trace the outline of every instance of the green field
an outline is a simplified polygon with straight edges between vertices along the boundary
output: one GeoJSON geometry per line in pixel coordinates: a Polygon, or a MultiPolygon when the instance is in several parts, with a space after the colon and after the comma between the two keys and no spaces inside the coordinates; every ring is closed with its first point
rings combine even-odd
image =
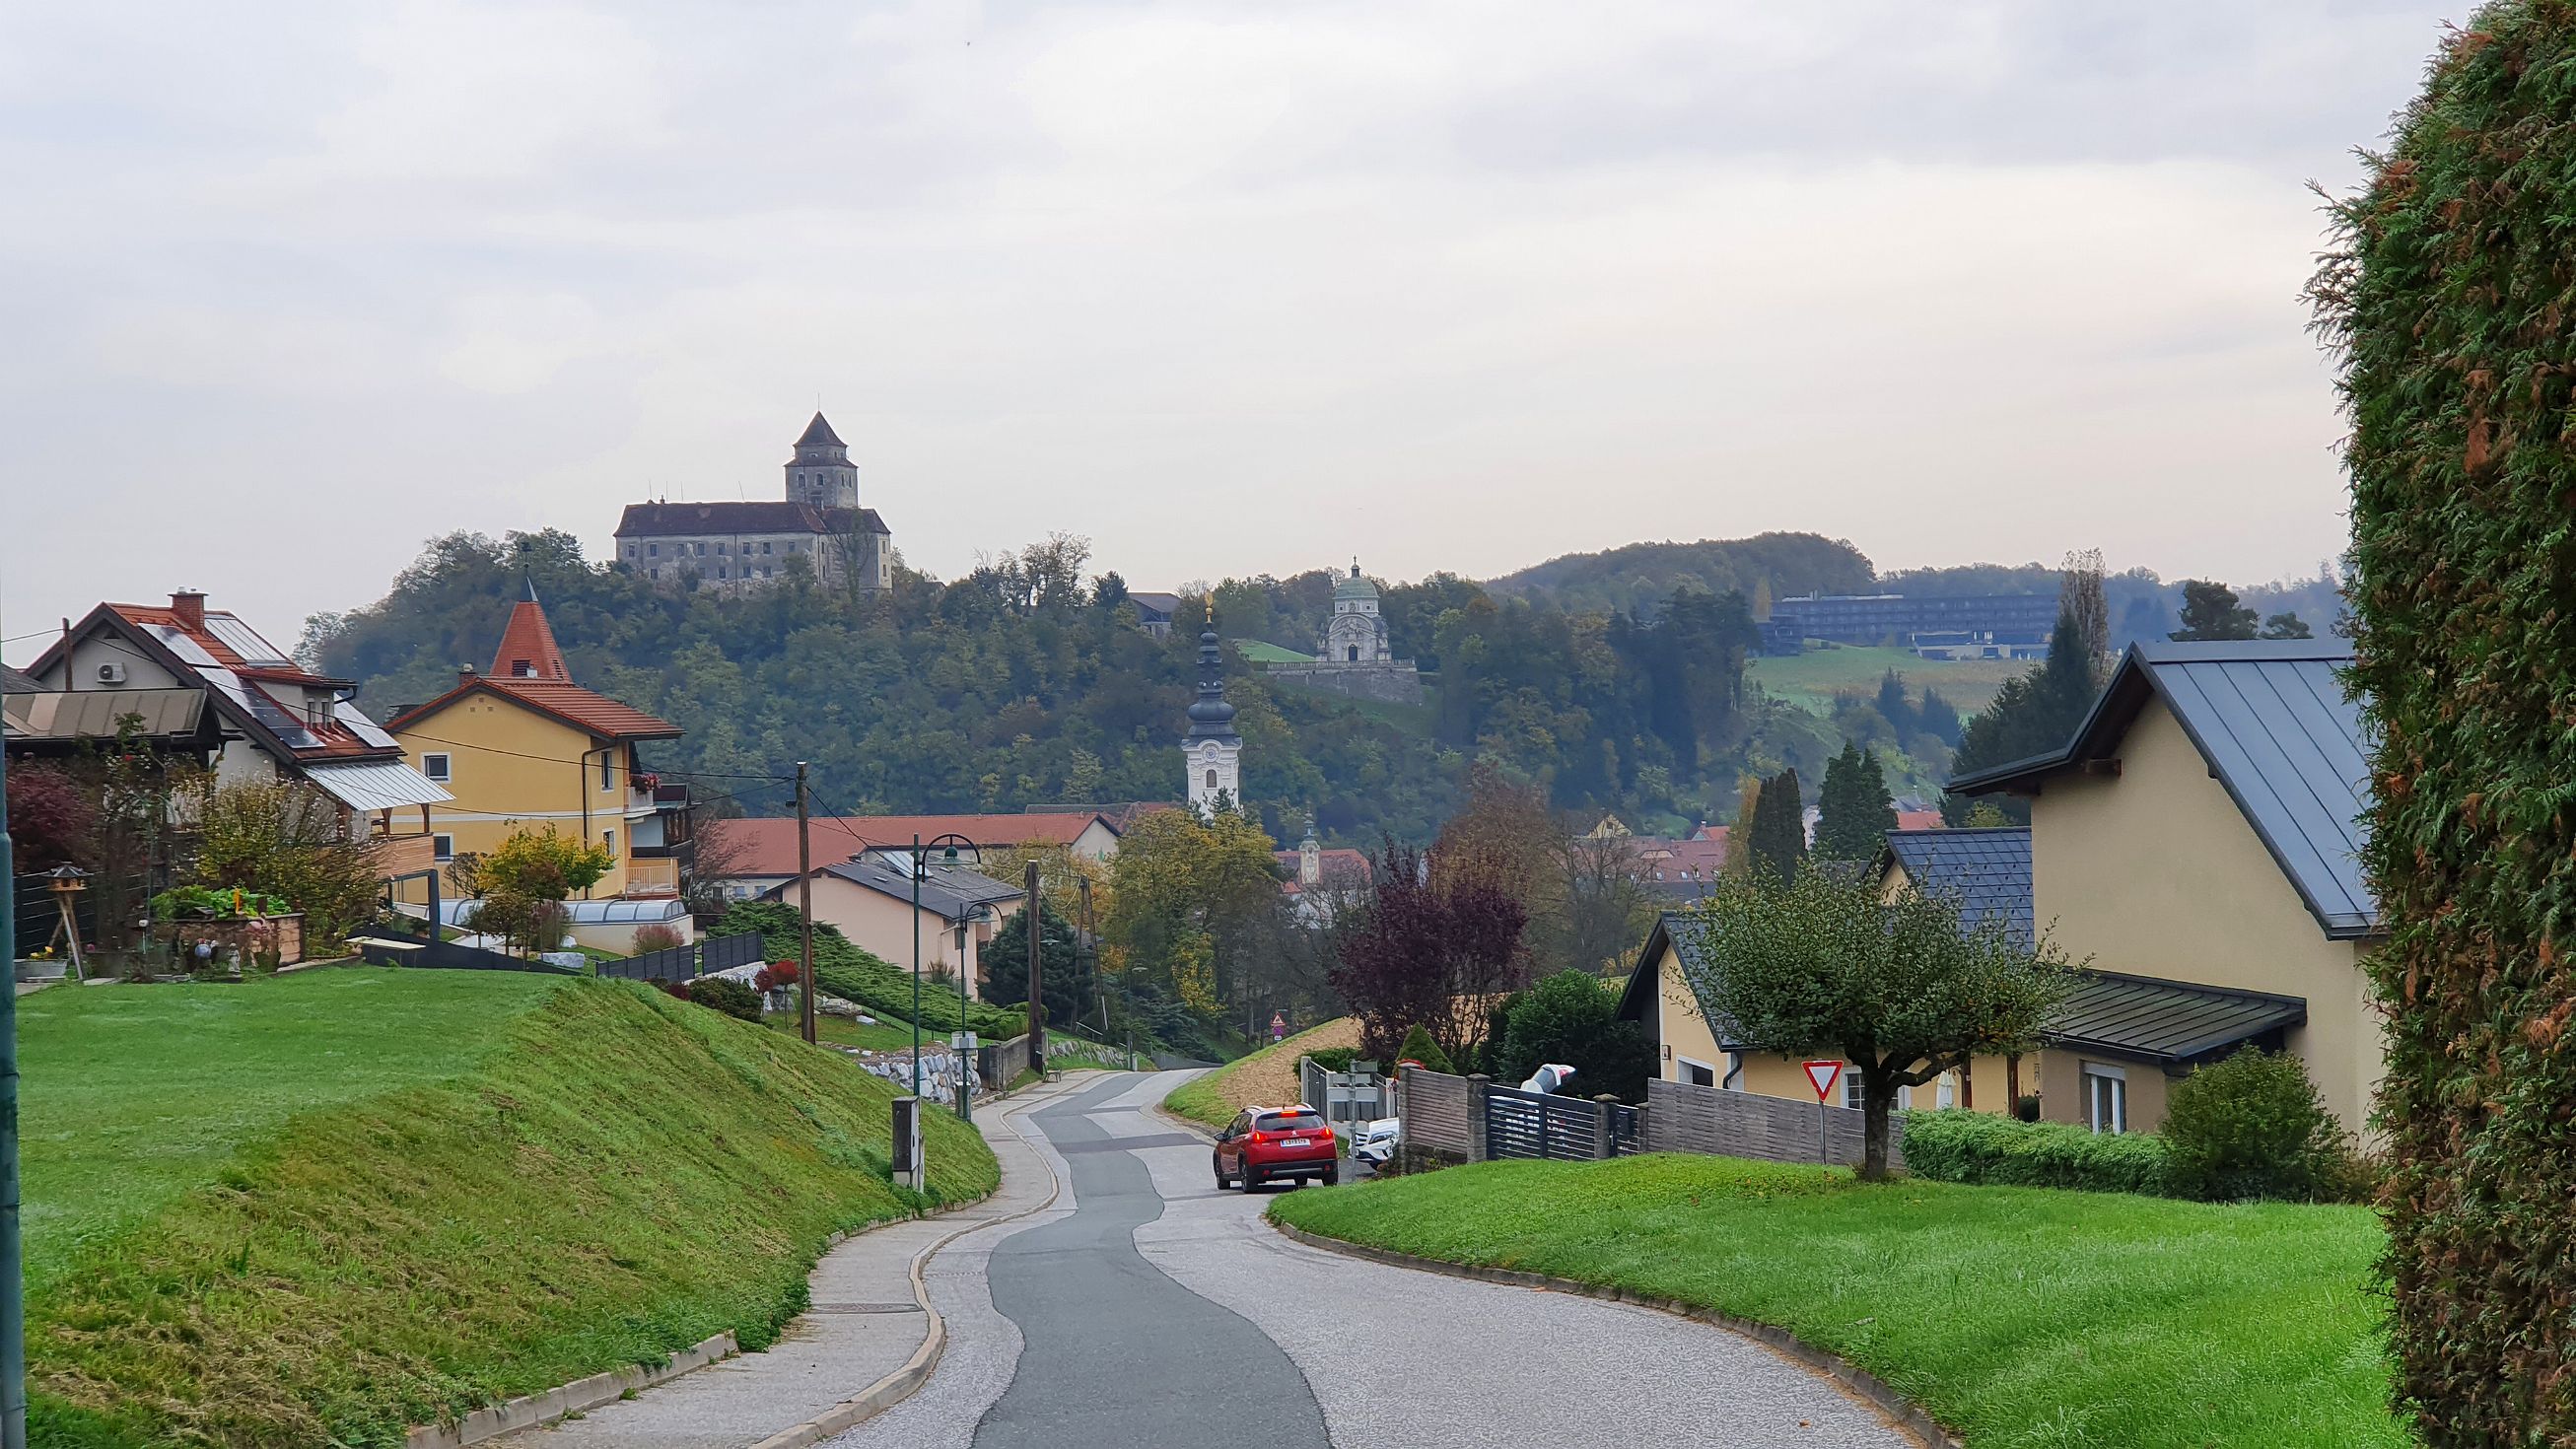
{"type": "MultiPolygon", "coordinates": [[[[763,1345],[804,1305],[806,1272],[827,1233],[918,1212],[929,1200],[892,1188],[884,1172],[890,1089],[841,1057],[633,984],[488,973],[347,968],[237,984],[55,988],[20,1001],[32,1441],[83,1448],[175,1443],[392,1447],[415,1424],[617,1366],[653,1362],[724,1329],[763,1345]]],[[[997,1171],[981,1140],[943,1113],[927,1114],[935,1199],[965,1199],[991,1191],[997,1171]]]]}
{"type": "Polygon", "coordinates": [[[1314,662],[1314,656],[1257,639],[1238,638],[1230,641],[1235,651],[1246,660],[1255,663],[1305,664],[1314,662]]]}
{"type": "Polygon", "coordinates": [[[1904,678],[1910,694],[1928,687],[1936,689],[1965,716],[1985,708],[2004,681],[2035,666],[2035,661],[1938,661],[1921,659],[1902,649],[1835,647],[1818,649],[1792,657],[1758,657],[1747,661],[1746,674],[1769,694],[1819,713],[1829,713],[1836,695],[1846,693],[1874,695],[1885,672],[1892,667],[1904,678]]]}
{"type": "Polygon", "coordinates": [[[1864,1187],[1844,1171],[1707,1157],[1649,1156],[1598,1163],[1492,1163],[1276,1198],[1269,1214],[1314,1233],[1450,1261],[1523,1270],[1659,1296],[1781,1327],[1880,1376],[1975,1447],[2115,1445],[2128,1449],[2401,1449],[2413,1441],[2388,1409],[2391,1380],[2369,1273],[2385,1237],[2367,1208],[2270,1204],[2227,1206],[2031,1188],[1982,1188],[1909,1180],[1864,1187]]]}

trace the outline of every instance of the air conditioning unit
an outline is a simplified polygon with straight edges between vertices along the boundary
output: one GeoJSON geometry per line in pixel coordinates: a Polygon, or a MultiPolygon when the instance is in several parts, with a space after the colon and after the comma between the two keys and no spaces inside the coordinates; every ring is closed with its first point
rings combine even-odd
{"type": "Polygon", "coordinates": [[[124,663],[110,661],[99,664],[96,669],[96,677],[101,684],[120,685],[127,681],[127,672],[124,663]]]}

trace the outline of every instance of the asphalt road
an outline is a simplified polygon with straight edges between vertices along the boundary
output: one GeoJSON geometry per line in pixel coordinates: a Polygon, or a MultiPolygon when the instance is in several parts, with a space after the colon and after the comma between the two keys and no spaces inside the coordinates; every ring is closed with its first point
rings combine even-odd
{"type": "Polygon", "coordinates": [[[1180,1077],[1119,1075],[1019,1119],[1061,1183],[1050,1210],[962,1237],[931,1261],[927,1281],[952,1337],[935,1375],[917,1395],[834,1441],[840,1449],[979,1449],[1201,1446],[1443,1446],[1707,1444],[1760,1449],[1898,1449],[1913,1442],[1825,1380],[1741,1337],[1650,1310],[1387,1267],[1293,1243],[1260,1220],[1268,1195],[1214,1190],[1207,1145],[1150,1110],[1180,1077]]]}

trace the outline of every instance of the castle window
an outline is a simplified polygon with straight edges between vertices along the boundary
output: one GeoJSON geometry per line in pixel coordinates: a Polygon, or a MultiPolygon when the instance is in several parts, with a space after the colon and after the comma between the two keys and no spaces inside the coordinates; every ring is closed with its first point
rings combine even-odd
{"type": "Polygon", "coordinates": [[[658,543],[651,543],[646,546],[648,557],[658,557],[658,543]]]}
{"type": "Polygon", "coordinates": [[[1348,647],[1348,657],[1347,662],[1358,662],[1360,656],[1360,652],[1358,646],[1354,645],[1348,647]]]}
{"type": "Polygon", "coordinates": [[[773,551],[773,546],[771,542],[764,540],[761,545],[761,551],[763,555],[770,555],[773,551]]]}
{"type": "Polygon", "coordinates": [[[1206,788],[1211,791],[1218,789],[1218,778],[1216,770],[1211,769],[1206,772],[1206,788]]]}
{"type": "Polygon", "coordinates": [[[638,546],[629,543],[626,547],[626,556],[631,559],[638,557],[639,553],[638,546]]]}
{"type": "Polygon", "coordinates": [[[716,546],[716,551],[719,556],[727,555],[727,545],[720,541],[716,546]]]}
{"type": "Polygon", "coordinates": [[[703,541],[699,541],[694,544],[694,555],[701,557],[705,556],[706,545],[703,541]]]}

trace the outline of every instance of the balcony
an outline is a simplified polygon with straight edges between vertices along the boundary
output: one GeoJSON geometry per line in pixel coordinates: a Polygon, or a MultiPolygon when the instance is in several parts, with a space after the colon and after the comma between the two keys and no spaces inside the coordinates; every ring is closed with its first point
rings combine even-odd
{"type": "Polygon", "coordinates": [[[625,886],[622,895],[629,897],[671,897],[679,894],[680,882],[679,862],[673,858],[638,857],[630,859],[627,865],[625,886]]]}

